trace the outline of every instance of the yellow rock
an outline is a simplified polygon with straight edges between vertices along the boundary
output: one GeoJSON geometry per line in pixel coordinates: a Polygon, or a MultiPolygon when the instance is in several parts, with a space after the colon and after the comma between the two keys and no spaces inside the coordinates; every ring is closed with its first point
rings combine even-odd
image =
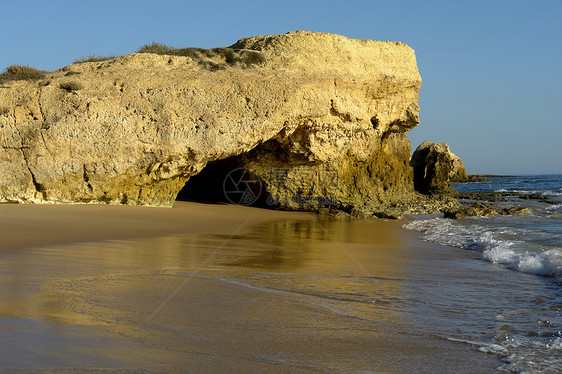
{"type": "Polygon", "coordinates": [[[249,53],[258,53],[264,60],[254,64],[232,63],[219,55],[194,57],[135,53],[100,62],[75,63],[49,74],[42,81],[8,82],[0,92],[0,178],[0,201],[55,203],[95,202],[169,206],[188,179],[203,169],[208,162],[239,155],[238,163],[254,170],[264,180],[270,194],[282,197],[293,194],[310,168],[336,171],[339,184],[308,186],[308,193],[334,196],[338,204],[371,207],[395,206],[408,197],[414,196],[411,170],[408,164],[410,148],[405,132],[418,125],[418,93],[421,85],[414,50],[402,43],[352,39],[325,33],[298,31],[281,35],[252,37],[241,40],[231,47],[240,62],[249,53]],[[286,166],[293,172],[288,188],[267,179],[269,168],[286,166]],[[305,174],[298,171],[307,166],[305,174]]]}

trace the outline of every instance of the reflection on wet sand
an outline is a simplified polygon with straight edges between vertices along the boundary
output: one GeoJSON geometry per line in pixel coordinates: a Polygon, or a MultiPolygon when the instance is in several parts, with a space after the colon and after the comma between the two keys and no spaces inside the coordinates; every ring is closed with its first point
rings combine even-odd
{"type": "MultiPolygon", "coordinates": [[[[415,330],[404,311],[405,278],[415,262],[402,239],[402,233],[397,222],[335,220],[312,215],[296,215],[294,219],[267,219],[250,222],[240,230],[205,232],[186,231],[157,237],[35,247],[2,254],[0,265],[0,313],[3,322],[31,320],[62,327],[76,326],[72,340],[66,332],[60,334],[69,341],[60,351],[82,344],[80,336],[100,336],[101,343],[90,342],[97,356],[82,354],[85,363],[105,356],[108,367],[141,368],[170,371],[222,372],[226,371],[261,372],[311,371],[410,370],[412,363],[429,367],[435,364],[435,352],[452,350],[447,342],[436,339],[416,339],[408,332],[415,330]]],[[[76,366],[80,356],[74,347],[72,355],[79,358],[59,366],[76,366]]],[[[48,365],[48,360],[36,354],[37,365],[48,365]]],[[[8,365],[0,359],[0,367],[8,365]]]]}
{"type": "MultiPolygon", "coordinates": [[[[371,251],[378,247],[379,256],[390,250],[394,258],[401,245],[393,223],[378,232],[370,230],[366,236],[352,235],[359,229],[348,222],[331,220],[288,220],[258,225],[248,228],[243,235],[205,234],[193,234],[177,235],[132,241],[128,240],[56,246],[26,250],[25,254],[6,258],[0,265],[1,273],[5,275],[0,314],[14,316],[36,316],[84,323],[83,315],[74,315],[68,320],[68,311],[62,307],[61,299],[64,295],[50,291],[53,282],[58,285],[76,282],[91,282],[95,279],[106,279],[108,274],[144,274],[156,272],[179,274],[185,270],[203,274],[209,271],[236,276],[249,275],[248,269],[267,272],[296,273],[350,277],[361,272],[339,247],[338,242],[353,239],[346,242],[346,248],[358,251],[355,255],[360,257],[363,247],[371,251]]],[[[379,257],[371,271],[375,274],[390,278],[397,275],[397,264],[379,257]]],[[[323,288],[335,290],[339,287],[324,284],[323,288]]],[[[369,222],[357,222],[356,225],[369,226],[369,222]]],[[[327,282],[328,278],[317,277],[323,282],[327,282]]]]}

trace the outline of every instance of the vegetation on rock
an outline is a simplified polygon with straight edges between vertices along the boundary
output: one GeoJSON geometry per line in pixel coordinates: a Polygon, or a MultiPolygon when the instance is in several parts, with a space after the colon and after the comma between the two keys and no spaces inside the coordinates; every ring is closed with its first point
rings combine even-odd
{"type": "Polygon", "coordinates": [[[71,82],[64,82],[60,84],[60,88],[61,88],[68,91],[75,91],[80,90],[84,88],[83,84],[73,81],[69,81],[71,82]]]}
{"type": "Polygon", "coordinates": [[[193,47],[187,48],[174,48],[158,42],[151,42],[153,43],[144,45],[136,52],[141,53],[152,53],[160,55],[181,56],[189,57],[211,70],[222,70],[229,66],[233,66],[250,67],[263,64],[267,61],[261,52],[257,51],[239,49],[235,49],[228,47],[224,47],[209,49],[197,48],[193,47]]]}
{"type": "Polygon", "coordinates": [[[115,58],[117,57],[112,55],[108,56],[91,54],[90,55],[84,56],[80,58],[74,59],[74,63],[95,62],[100,62],[110,60],[115,58]]]}
{"type": "Polygon", "coordinates": [[[4,72],[0,76],[0,83],[4,83],[14,81],[27,81],[43,79],[46,74],[46,72],[34,68],[27,65],[12,65],[7,67],[4,72]]]}

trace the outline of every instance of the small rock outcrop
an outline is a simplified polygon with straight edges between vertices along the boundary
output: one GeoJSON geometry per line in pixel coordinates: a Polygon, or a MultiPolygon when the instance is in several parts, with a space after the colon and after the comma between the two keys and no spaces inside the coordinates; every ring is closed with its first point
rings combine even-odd
{"type": "Polygon", "coordinates": [[[488,217],[502,215],[520,215],[529,216],[533,214],[530,209],[526,207],[509,207],[503,208],[495,207],[489,204],[475,203],[470,206],[465,206],[448,209],[444,211],[444,218],[459,219],[476,216],[488,217]]]}
{"type": "Polygon", "coordinates": [[[415,189],[421,193],[430,195],[451,193],[451,183],[457,183],[469,181],[462,160],[450,151],[449,146],[445,143],[433,143],[427,140],[416,149],[411,158],[410,165],[413,168],[415,189]]]}
{"type": "MultiPolygon", "coordinates": [[[[162,55],[147,53],[126,55],[105,61],[76,63],[46,75],[38,81],[7,83],[0,91],[0,190],[0,202],[41,203],[99,203],[171,206],[187,181],[208,166],[245,167],[258,177],[277,207],[289,209],[319,209],[329,198],[329,205],[338,209],[384,212],[434,211],[440,203],[432,204],[414,192],[412,174],[409,164],[410,145],[406,133],[418,124],[418,94],[421,82],[413,49],[402,43],[352,39],[332,34],[298,31],[282,35],[260,36],[243,39],[221,53],[194,52],[193,56],[162,55]]],[[[222,180],[210,179],[204,183],[222,184],[222,180]]],[[[441,173],[439,157],[434,168],[441,173]]]]}

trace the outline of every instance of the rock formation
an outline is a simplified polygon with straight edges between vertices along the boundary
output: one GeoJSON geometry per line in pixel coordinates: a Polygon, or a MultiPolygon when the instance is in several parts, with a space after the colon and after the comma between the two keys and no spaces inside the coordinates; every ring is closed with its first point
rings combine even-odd
{"type": "Polygon", "coordinates": [[[488,217],[502,215],[518,215],[529,216],[533,214],[528,207],[497,207],[490,204],[485,204],[477,202],[469,206],[456,207],[444,210],[444,218],[459,219],[476,216],[488,217]]]}
{"type": "MultiPolygon", "coordinates": [[[[332,34],[298,31],[282,35],[253,37],[240,40],[228,50],[229,54],[179,56],[136,53],[104,61],[76,63],[49,74],[42,80],[4,83],[0,93],[0,202],[62,203],[93,202],[163,206],[171,206],[188,180],[209,165],[243,166],[260,178],[266,192],[279,207],[290,209],[316,209],[325,203],[319,198],[330,198],[330,204],[340,209],[415,211],[420,206],[425,210],[436,210],[434,205],[414,194],[409,157],[410,147],[406,132],[418,124],[418,93],[421,83],[413,49],[402,43],[352,39],[332,34]],[[255,63],[243,63],[245,56],[259,57],[255,63]],[[295,201],[294,196],[307,198],[295,201]]],[[[222,184],[222,179],[205,182],[222,184]]]]}
{"type": "Polygon", "coordinates": [[[414,174],[414,181],[415,189],[424,194],[446,194],[451,192],[451,183],[468,181],[467,175],[462,160],[457,156],[451,152],[448,145],[444,143],[433,143],[426,139],[415,151],[410,161],[414,174]]]}

